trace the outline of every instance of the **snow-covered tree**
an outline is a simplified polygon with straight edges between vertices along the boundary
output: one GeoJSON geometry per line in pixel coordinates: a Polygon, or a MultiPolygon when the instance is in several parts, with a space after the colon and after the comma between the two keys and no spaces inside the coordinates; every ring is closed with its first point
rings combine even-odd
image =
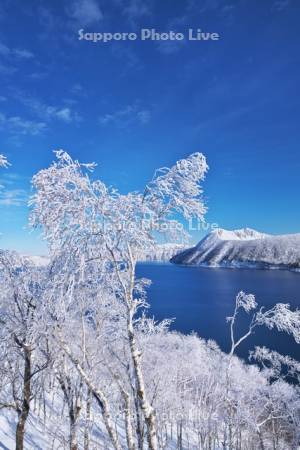
{"type": "Polygon", "coordinates": [[[15,253],[0,251],[0,281],[1,285],[0,296],[0,321],[1,325],[0,332],[1,336],[0,353],[0,371],[3,384],[0,394],[0,407],[16,411],[18,418],[16,430],[16,450],[22,450],[24,445],[25,426],[29,415],[31,402],[39,392],[40,380],[38,376],[47,366],[49,361],[45,353],[41,351],[42,340],[39,328],[39,321],[41,306],[41,299],[43,288],[43,273],[35,267],[30,266],[27,261],[15,253]]]}
{"type": "MultiPolygon", "coordinates": [[[[33,226],[42,225],[44,232],[44,236],[49,242],[53,257],[62,258],[66,263],[63,268],[73,277],[72,286],[76,284],[73,270],[75,261],[78,277],[84,273],[87,264],[92,262],[102,268],[103,285],[110,283],[112,294],[117,297],[122,306],[126,321],[126,334],[135,392],[146,424],[149,449],[157,449],[155,412],[149,400],[145,387],[141,361],[141,354],[137,341],[134,322],[137,311],[147,306],[145,297],[140,295],[140,283],[135,276],[136,262],[140,251],[155,245],[155,233],[163,232],[177,238],[184,237],[180,227],[174,227],[175,215],[181,214],[185,218],[196,217],[202,220],[206,210],[201,198],[202,190],[200,184],[207,170],[207,165],[203,154],[196,153],[183,160],[177,162],[175,166],[157,171],[142,193],[135,192],[123,195],[108,187],[102,181],[92,181],[87,172],[94,169],[94,164],[81,164],[70,157],[67,153],[60,150],[56,152],[57,160],[48,169],[40,171],[33,179],[33,184],[36,190],[31,202],[33,209],[30,222],[33,226]],[[73,263],[69,264],[72,257],[73,263]]],[[[77,369],[85,379],[87,377],[79,360],[73,360],[77,369]]],[[[118,445],[111,429],[110,433],[117,449],[118,445]]],[[[101,404],[106,404],[102,398],[101,404]]]]}

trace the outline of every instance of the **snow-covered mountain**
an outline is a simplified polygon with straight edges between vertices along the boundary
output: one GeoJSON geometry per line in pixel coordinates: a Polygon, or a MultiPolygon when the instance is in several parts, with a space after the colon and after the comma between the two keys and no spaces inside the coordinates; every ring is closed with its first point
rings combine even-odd
{"type": "Polygon", "coordinates": [[[280,235],[270,235],[247,228],[243,229],[230,231],[222,229],[217,229],[210,233],[194,247],[186,250],[171,258],[171,262],[178,264],[193,265],[200,265],[214,267],[222,266],[229,267],[279,268],[285,268],[300,269],[300,234],[280,235]]]}

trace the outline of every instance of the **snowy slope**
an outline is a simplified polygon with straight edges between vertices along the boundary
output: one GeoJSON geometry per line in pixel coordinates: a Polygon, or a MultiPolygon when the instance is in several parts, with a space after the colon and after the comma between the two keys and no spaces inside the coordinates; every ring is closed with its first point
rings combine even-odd
{"type": "Polygon", "coordinates": [[[215,230],[209,234],[194,247],[186,250],[180,253],[171,259],[171,262],[178,264],[195,265],[204,265],[213,267],[222,266],[230,267],[285,268],[291,268],[296,269],[300,268],[300,234],[282,235],[275,236],[257,232],[248,228],[230,231],[221,229],[215,230]]]}
{"type": "MultiPolygon", "coordinates": [[[[69,422],[67,410],[63,405],[63,400],[61,396],[48,393],[46,396],[46,410],[47,414],[45,418],[43,409],[40,405],[34,408],[34,401],[31,405],[31,411],[27,420],[24,446],[24,450],[68,450],[69,422]]],[[[17,417],[15,412],[5,408],[0,410],[0,450],[15,450],[15,434],[17,417]]],[[[93,418],[95,422],[91,432],[91,449],[97,449],[114,450],[109,440],[102,421],[97,410],[93,412],[93,418]]],[[[121,442],[125,442],[124,430],[118,427],[121,442]]],[[[79,432],[79,450],[83,450],[83,437],[79,432]]]]}

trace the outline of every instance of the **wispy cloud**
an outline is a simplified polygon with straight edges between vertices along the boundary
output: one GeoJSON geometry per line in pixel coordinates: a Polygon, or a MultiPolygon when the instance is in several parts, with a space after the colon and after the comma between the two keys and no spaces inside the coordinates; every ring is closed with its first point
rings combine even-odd
{"type": "Polygon", "coordinates": [[[95,0],[73,0],[68,6],[66,10],[68,16],[79,24],[83,26],[89,25],[93,23],[98,22],[103,19],[103,14],[101,10],[97,1],[95,0]]]}
{"type": "Polygon", "coordinates": [[[28,77],[33,80],[42,80],[48,76],[48,72],[44,71],[35,71],[37,72],[32,72],[28,77]]]}
{"type": "Polygon", "coordinates": [[[10,53],[10,49],[4,44],[0,42],[0,55],[5,56],[9,55],[10,53]]]}
{"type": "Polygon", "coordinates": [[[10,48],[2,42],[0,42],[0,55],[4,61],[0,63],[0,73],[5,76],[10,76],[18,71],[18,63],[22,60],[28,60],[34,58],[34,54],[30,51],[26,49],[10,48]]]}
{"type": "Polygon", "coordinates": [[[208,13],[213,12],[223,20],[226,25],[230,25],[234,22],[235,12],[237,8],[241,5],[247,1],[243,0],[235,0],[237,1],[229,0],[202,0],[201,2],[197,0],[187,0],[186,16],[190,18],[196,14],[204,14],[208,13]]]}
{"type": "Polygon", "coordinates": [[[75,115],[74,117],[73,113],[69,107],[59,107],[47,106],[45,110],[45,117],[51,119],[53,118],[58,119],[64,122],[69,123],[75,120],[75,115]]]}
{"type": "Polygon", "coordinates": [[[277,0],[273,3],[272,8],[273,9],[271,10],[280,12],[286,9],[290,4],[290,0],[277,0]]]}
{"type": "Polygon", "coordinates": [[[0,206],[21,206],[26,204],[28,200],[29,196],[29,190],[24,188],[25,184],[27,186],[29,182],[28,178],[18,173],[9,171],[2,172],[0,179],[0,206]]]}
{"type": "Polygon", "coordinates": [[[71,93],[76,94],[80,94],[84,91],[83,86],[79,83],[75,83],[71,88],[71,90],[70,88],[71,93]]]}
{"type": "Polygon", "coordinates": [[[197,0],[188,0],[187,4],[189,10],[196,10],[201,13],[211,10],[215,10],[218,9],[220,10],[229,3],[228,0],[203,0],[200,2],[197,0]]]}
{"type": "Polygon", "coordinates": [[[186,41],[184,40],[178,41],[159,41],[157,45],[157,48],[161,54],[170,55],[175,53],[181,49],[183,48],[186,43],[186,41]]]}
{"type": "MultiPolygon", "coordinates": [[[[185,46],[187,42],[185,38],[182,40],[178,40],[170,41],[172,40],[162,41],[157,41],[157,48],[160,53],[167,55],[174,54],[185,46]]],[[[167,22],[166,29],[171,30],[175,32],[186,32],[187,23],[189,22],[189,15],[185,14],[179,17],[174,17],[167,22]]]]}
{"type": "Polygon", "coordinates": [[[68,106],[47,105],[39,99],[26,94],[23,92],[16,92],[15,96],[21,103],[27,107],[46,123],[54,119],[59,120],[66,123],[77,122],[81,121],[80,115],[75,111],[74,111],[68,106]]]}
{"type": "Polygon", "coordinates": [[[124,76],[128,74],[128,71],[135,71],[140,70],[143,66],[143,64],[137,55],[132,48],[123,44],[118,43],[114,43],[111,46],[111,52],[114,57],[122,62],[121,66],[122,68],[121,73],[120,71],[119,76],[124,76]]]}
{"type": "Polygon", "coordinates": [[[35,136],[40,134],[46,129],[46,125],[44,122],[40,122],[29,120],[24,119],[19,116],[12,116],[8,117],[4,114],[0,112],[0,129],[8,131],[10,134],[17,135],[19,134],[24,135],[30,135],[35,136]]]}
{"type": "Polygon", "coordinates": [[[141,0],[131,0],[124,2],[124,7],[123,12],[129,19],[133,20],[140,17],[147,16],[151,14],[151,8],[152,2],[148,0],[149,1],[141,0]]]}
{"type": "Polygon", "coordinates": [[[0,63],[0,73],[3,75],[9,75],[7,76],[13,75],[16,71],[17,73],[17,68],[12,65],[8,64],[4,64],[0,63]]]}
{"type": "Polygon", "coordinates": [[[112,113],[108,113],[104,115],[99,117],[99,123],[104,126],[112,124],[120,128],[124,128],[128,126],[136,123],[141,124],[146,124],[150,121],[151,117],[151,113],[148,109],[144,109],[139,107],[137,103],[132,105],[128,105],[112,113]]]}
{"type": "Polygon", "coordinates": [[[14,54],[17,58],[26,59],[30,59],[34,58],[34,54],[30,51],[25,49],[16,49],[14,50],[14,54]]]}
{"type": "Polygon", "coordinates": [[[23,49],[17,48],[10,48],[2,42],[0,42],[0,55],[6,57],[16,58],[21,59],[29,59],[34,58],[34,54],[32,52],[27,49],[21,48],[23,49]]]}
{"type": "Polygon", "coordinates": [[[29,182],[30,179],[27,177],[15,172],[13,172],[10,170],[1,173],[0,184],[1,186],[6,185],[15,185],[16,183],[25,182],[23,181],[29,182]]]}
{"type": "Polygon", "coordinates": [[[26,204],[28,200],[28,193],[26,190],[22,189],[14,189],[8,190],[3,187],[4,186],[0,186],[0,205],[5,206],[21,206],[26,204]]]}

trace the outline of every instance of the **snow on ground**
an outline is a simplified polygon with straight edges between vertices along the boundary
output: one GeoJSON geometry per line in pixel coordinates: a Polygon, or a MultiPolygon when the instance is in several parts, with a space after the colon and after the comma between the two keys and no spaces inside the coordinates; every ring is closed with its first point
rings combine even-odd
{"type": "MultiPolygon", "coordinates": [[[[46,419],[42,409],[34,408],[33,401],[31,407],[32,410],[27,420],[25,437],[24,450],[69,450],[69,445],[68,441],[69,431],[67,409],[63,407],[63,402],[61,397],[57,396],[55,398],[49,393],[46,403],[46,419]]],[[[15,450],[15,445],[16,413],[8,409],[2,409],[0,412],[0,450],[15,450]]],[[[94,418],[97,425],[93,426],[91,432],[91,450],[113,450],[109,441],[102,421],[96,411],[94,418]]],[[[119,429],[120,440],[125,442],[125,433],[123,429],[119,429]]],[[[83,436],[79,436],[79,441],[80,449],[82,449],[83,436]]]]}

